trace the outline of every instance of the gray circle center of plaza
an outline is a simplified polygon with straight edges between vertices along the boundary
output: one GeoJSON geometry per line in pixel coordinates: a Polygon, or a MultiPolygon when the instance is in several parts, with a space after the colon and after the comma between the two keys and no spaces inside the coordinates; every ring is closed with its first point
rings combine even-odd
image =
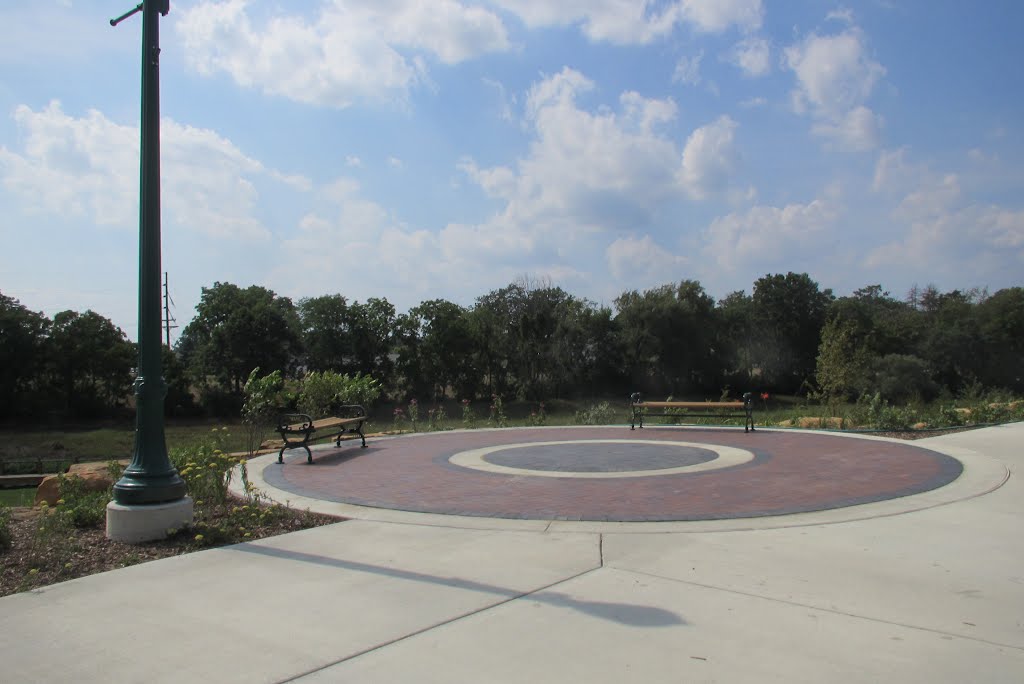
{"type": "Polygon", "coordinates": [[[646,471],[693,466],[716,459],[719,454],[709,449],[673,444],[658,444],[627,442],[578,443],[567,442],[555,445],[533,445],[515,449],[496,451],[486,454],[483,458],[486,462],[496,465],[529,470],[560,472],[615,472],[646,471]]]}

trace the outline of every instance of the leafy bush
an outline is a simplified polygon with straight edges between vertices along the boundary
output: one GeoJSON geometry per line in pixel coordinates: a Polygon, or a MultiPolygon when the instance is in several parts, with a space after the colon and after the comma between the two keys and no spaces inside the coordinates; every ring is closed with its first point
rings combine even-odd
{"type": "Polygon", "coordinates": [[[884,401],[880,393],[876,393],[871,399],[867,414],[867,422],[871,427],[882,430],[905,430],[918,421],[915,411],[908,407],[895,407],[884,401]]]}
{"type": "Polygon", "coordinates": [[[960,426],[966,424],[966,417],[964,412],[958,411],[953,405],[941,405],[938,411],[938,421],[941,426],[960,426]]]}
{"type": "Polygon", "coordinates": [[[248,455],[253,455],[259,448],[274,422],[283,404],[283,394],[284,384],[280,370],[258,378],[259,367],[252,370],[244,386],[244,399],[241,414],[246,431],[246,444],[248,455]]]}
{"type": "Polygon", "coordinates": [[[435,408],[428,409],[428,430],[433,431],[439,431],[445,429],[444,424],[447,419],[447,416],[443,406],[440,405],[435,408]]]}
{"type": "Polygon", "coordinates": [[[488,422],[489,426],[495,426],[502,428],[507,426],[507,417],[504,411],[502,396],[495,394],[492,397],[492,402],[489,408],[490,412],[488,422]]]}
{"type": "Polygon", "coordinates": [[[106,520],[106,507],[111,499],[111,493],[109,489],[105,491],[86,491],[85,482],[82,478],[76,476],[68,477],[61,473],[58,477],[58,488],[59,496],[57,509],[53,515],[65,516],[72,526],[79,528],[89,528],[98,526],[106,520]]]}
{"type": "Polygon", "coordinates": [[[244,472],[245,459],[239,459],[225,452],[220,448],[221,436],[226,428],[214,429],[214,438],[199,444],[178,448],[171,451],[170,460],[186,484],[188,492],[197,503],[202,502],[214,504],[224,504],[228,498],[228,489],[234,466],[241,464],[244,472]]]}
{"type": "Polygon", "coordinates": [[[596,404],[593,404],[586,409],[580,410],[575,413],[575,423],[581,425],[604,425],[610,423],[616,417],[616,412],[606,400],[596,404]]]}
{"type": "Polygon", "coordinates": [[[475,428],[476,416],[473,410],[469,399],[463,399],[461,403],[462,405],[462,421],[464,429],[470,429],[475,428]]]}
{"type": "Polygon", "coordinates": [[[926,362],[920,358],[912,355],[890,354],[875,361],[873,366],[874,390],[890,401],[901,403],[915,400],[929,401],[939,395],[939,385],[932,379],[926,362]]]}
{"type": "Polygon", "coordinates": [[[329,371],[318,372],[314,371],[309,373],[303,378],[298,400],[298,410],[315,418],[323,417],[332,413],[336,405],[354,404],[362,406],[368,411],[373,402],[377,399],[381,391],[379,382],[371,377],[357,373],[354,377],[329,371]]]}

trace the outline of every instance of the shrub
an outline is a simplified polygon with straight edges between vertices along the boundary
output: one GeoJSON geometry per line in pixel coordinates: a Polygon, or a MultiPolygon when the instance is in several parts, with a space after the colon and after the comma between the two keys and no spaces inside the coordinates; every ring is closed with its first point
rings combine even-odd
{"type": "Polygon", "coordinates": [[[873,366],[874,390],[890,401],[902,403],[918,399],[928,401],[938,396],[939,386],[931,378],[926,362],[918,357],[910,355],[890,354],[877,360],[873,366]]]}
{"type": "Polygon", "coordinates": [[[492,402],[489,408],[490,412],[488,422],[489,426],[502,428],[507,426],[507,417],[504,411],[502,397],[495,393],[492,397],[492,402]]]}
{"type": "Polygon", "coordinates": [[[419,417],[419,408],[418,401],[414,398],[410,400],[408,407],[408,414],[413,433],[417,431],[417,424],[419,417]]]}
{"type": "Polygon", "coordinates": [[[380,384],[370,376],[364,376],[358,373],[354,377],[329,371],[318,372],[314,371],[306,374],[302,381],[298,401],[298,408],[300,412],[307,414],[314,418],[318,418],[331,414],[336,406],[348,404],[362,405],[367,411],[380,394],[380,384]]]}
{"type": "Polygon", "coordinates": [[[428,414],[428,429],[431,431],[438,431],[444,429],[443,423],[447,420],[447,416],[443,406],[439,406],[429,409],[428,414]]]}
{"type": "Polygon", "coordinates": [[[959,411],[952,405],[941,405],[938,411],[938,420],[941,426],[960,426],[966,423],[966,417],[963,412],[959,411]]]}
{"type": "Polygon", "coordinates": [[[246,444],[248,455],[253,455],[259,448],[276,418],[278,412],[283,404],[282,395],[284,384],[280,370],[258,378],[259,367],[252,370],[244,386],[244,399],[241,415],[246,431],[246,444]]]}
{"type": "Polygon", "coordinates": [[[462,405],[462,421],[464,429],[470,429],[475,428],[476,416],[473,410],[469,399],[463,399],[461,403],[462,405]]]}
{"type": "Polygon", "coordinates": [[[892,406],[883,400],[880,393],[876,393],[871,399],[867,414],[867,422],[872,428],[883,430],[906,430],[917,421],[916,412],[908,407],[900,408],[892,406]]]}
{"type": "Polygon", "coordinates": [[[243,479],[246,475],[244,471],[245,460],[234,457],[220,450],[221,436],[226,428],[215,429],[213,438],[200,444],[183,447],[172,450],[170,459],[184,481],[189,493],[195,501],[221,505],[228,499],[228,489],[234,466],[241,464],[243,468],[243,479]]]}
{"type": "Polygon", "coordinates": [[[86,491],[85,486],[85,481],[77,476],[67,477],[62,473],[58,475],[58,487],[59,497],[57,509],[53,515],[65,516],[72,526],[79,528],[89,528],[98,526],[106,520],[106,507],[111,499],[111,491],[86,491]]]}
{"type": "Polygon", "coordinates": [[[610,423],[614,419],[616,412],[607,401],[603,401],[597,404],[593,404],[587,408],[576,412],[574,417],[576,424],[583,425],[602,425],[610,423]]]}

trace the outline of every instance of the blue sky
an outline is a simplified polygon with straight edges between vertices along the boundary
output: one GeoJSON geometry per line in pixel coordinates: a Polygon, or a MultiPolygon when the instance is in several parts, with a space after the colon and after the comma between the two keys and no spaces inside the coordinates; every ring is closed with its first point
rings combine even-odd
{"type": "MultiPolygon", "coordinates": [[[[262,285],[293,298],[340,293],[353,300],[384,296],[401,311],[434,297],[471,305],[476,297],[525,277],[607,305],[623,291],[694,278],[718,299],[768,273],[805,272],[840,295],[876,282],[900,298],[913,285],[996,290],[1024,284],[1024,54],[1019,37],[1024,5],[1017,2],[686,0],[332,0],[296,3],[255,0],[174,0],[161,25],[163,259],[179,323],[191,321],[202,288],[218,281],[262,285]]],[[[40,0],[0,4],[0,291],[49,316],[64,309],[98,311],[136,337],[140,18],[110,28],[107,20],[129,9],[132,2],[40,0]]]]}

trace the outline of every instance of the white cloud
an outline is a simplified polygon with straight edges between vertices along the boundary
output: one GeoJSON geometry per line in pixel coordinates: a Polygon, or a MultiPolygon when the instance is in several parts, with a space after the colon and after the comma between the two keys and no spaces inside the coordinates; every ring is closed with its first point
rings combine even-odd
{"type": "Polygon", "coordinates": [[[826,16],[826,20],[832,20],[849,24],[854,24],[853,12],[848,8],[841,8],[839,9],[830,11],[826,16]]]}
{"type": "Polygon", "coordinates": [[[747,38],[736,44],[727,57],[728,61],[738,67],[746,76],[755,77],[766,75],[771,71],[771,46],[767,39],[756,37],[747,38]]]}
{"type": "Polygon", "coordinates": [[[516,98],[514,94],[507,93],[505,86],[499,81],[486,77],[481,80],[486,86],[492,88],[498,95],[500,116],[503,120],[510,121],[514,120],[512,107],[516,104],[516,98]]]}
{"type": "Polygon", "coordinates": [[[649,99],[630,91],[619,96],[619,112],[604,107],[593,113],[577,107],[576,96],[593,88],[593,83],[580,73],[567,68],[531,87],[526,98],[526,123],[533,137],[528,154],[518,162],[514,171],[477,169],[470,159],[460,165],[492,195],[499,186],[508,203],[503,213],[513,225],[529,226],[546,221],[558,221],[582,230],[646,221],[650,205],[674,193],[673,171],[680,158],[673,141],[661,133],[661,126],[675,118],[677,107],[671,99],[649,99]]]}
{"type": "Polygon", "coordinates": [[[980,277],[1014,282],[1024,270],[1024,210],[977,202],[963,190],[960,176],[954,173],[938,174],[921,164],[908,163],[906,149],[882,155],[876,168],[876,181],[894,190],[901,189],[900,198],[890,213],[892,240],[870,251],[863,260],[863,267],[871,269],[897,268],[911,280],[949,280],[962,283],[964,272],[980,277]]]}
{"type": "Polygon", "coordinates": [[[889,192],[898,191],[908,179],[915,170],[907,162],[906,157],[908,150],[905,146],[895,150],[884,150],[880,153],[876,165],[871,189],[876,192],[889,192]]]}
{"type": "Polygon", "coordinates": [[[592,41],[619,44],[645,44],[668,35],[680,24],[686,24],[702,32],[719,33],[734,27],[744,30],[754,30],[760,26],[763,14],[761,0],[678,0],[666,3],[653,0],[563,0],[557,3],[546,0],[495,0],[496,4],[518,16],[529,28],[579,25],[583,34],[592,41]]]}
{"type": "Polygon", "coordinates": [[[346,165],[350,167],[361,167],[362,163],[361,159],[357,156],[353,155],[347,155],[345,159],[346,165]]]}
{"type": "Polygon", "coordinates": [[[400,169],[404,168],[404,163],[401,159],[394,156],[388,156],[387,161],[388,165],[396,169],[400,169]]]}
{"type": "Polygon", "coordinates": [[[641,238],[629,237],[616,239],[605,250],[606,263],[613,278],[621,282],[633,282],[652,283],[678,280],[680,272],[685,271],[689,265],[685,257],[673,254],[655,243],[650,235],[646,235],[641,238]]]}
{"type": "Polygon", "coordinates": [[[828,119],[819,121],[812,126],[812,132],[838,144],[845,149],[860,151],[872,149],[878,146],[881,136],[881,131],[884,121],[881,117],[866,107],[858,106],[837,119],[828,119]]]}
{"type": "Polygon", "coordinates": [[[181,11],[175,25],[181,36],[188,64],[202,74],[226,73],[240,85],[301,102],[343,108],[358,100],[402,100],[409,89],[424,79],[426,67],[421,55],[410,57],[405,53],[416,50],[445,64],[455,64],[486,53],[510,49],[506,29],[497,15],[481,7],[464,5],[456,0],[441,0],[427,4],[410,0],[344,2],[337,0],[325,3],[312,22],[298,15],[280,13],[257,25],[250,13],[247,0],[227,0],[223,2],[206,1],[181,11]]]}
{"type": "Polygon", "coordinates": [[[711,123],[696,129],[689,137],[685,146],[679,176],[679,181],[688,194],[695,199],[704,199],[713,193],[722,191],[726,189],[735,166],[736,156],[734,141],[737,124],[729,115],[723,115],[711,123]]]}
{"type": "MultiPolygon", "coordinates": [[[[13,115],[25,141],[22,152],[0,147],[0,180],[8,190],[14,193],[27,211],[83,218],[101,225],[122,228],[138,225],[139,128],[117,124],[94,109],[81,118],[70,117],[56,100],[37,112],[22,104],[13,115]]],[[[183,125],[170,119],[161,120],[162,198],[165,219],[211,236],[251,239],[268,237],[268,231],[253,215],[259,197],[253,181],[266,177],[301,188],[310,182],[302,177],[291,177],[269,170],[213,131],[183,125]]]]}
{"type": "Polygon", "coordinates": [[[697,85],[701,82],[700,69],[700,64],[704,54],[702,50],[698,55],[691,57],[682,56],[679,60],[675,68],[672,80],[675,82],[680,82],[686,85],[697,85]]]}
{"type": "Polygon", "coordinates": [[[471,180],[482,188],[488,196],[499,198],[510,199],[514,196],[518,182],[515,172],[510,168],[503,166],[494,167],[489,169],[480,169],[471,158],[465,157],[457,164],[457,168],[465,173],[471,180]]]}
{"type": "Polygon", "coordinates": [[[761,0],[684,0],[680,3],[682,17],[703,32],[718,33],[734,26],[743,30],[754,30],[760,27],[763,17],[763,9],[761,0]]]}
{"type": "Polygon", "coordinates": [[[784,259],[791,262],[797,255],[814,251],[837,218],[837,212],[826,200],[816,199],[806,204],[790,204],[783,207],[756,206],[743,213],[732,213],[714,220],[703,234],[707,245],[703,250],[708,262],[729,271],[753,271],[759,267],[781,267],[784,259]]]}
{"type": "MultiPolygon", "coordinates": [[[[351,292],[353,297],[400,291],[415,305],[419,297],[454,296],[469,289],[479,294],[525,274],[556,277],[563,287],[577,281],[594,288],[595,269],[612,269],[601,280],[603,290],[619,287],[618,280],[653,282],[675,278],[690,262],[661,245],[649,232],[659,225],[662,213],[671,211],[691,195],[727,191],[735,185],[727,176],[735,161],[733,138],[736,122],[724,116],[693,133],[686,155],[668,133],[678,111],[672,99],[649,98],[632,91],[622,92],[613,106],[582,107],[580,97],[594,90],[594,83],[577,71],[566,68],[535,83],[525,95],[523,125],[531,139],[524,155],[511,163],[483,167],[472,157],[463,157],[456,165],[463,178],[499,203],[493,214],[477,223],[455,221],[436,231],[401,225],[388,211],[363,197],[357,181],[341,178],[321,195],[330,201],[330,209],[319,208],[303,221],[300,235],[286,243],[287,254],[301,255],[319,244],[343,243],[375,257],[374,273],[357,277],[345,263],[321,263],[303,288],[351,292]]],[[[284,269],[273,277],[288,284],[288,272],[284,269]]]]}
{"type": "Polygon", "coordinates": [[[785,49],[785,62],[797,78],[797,88],[792,92],[793,109],[799,113],[809,112],[815,119],[814,132],[851,149],[867,149],[877,145],[881,119],[865,105],[876,84],[886,73],[885,68],[869,57],[863,32],[858,27],[851,27],[839,34],[823,36],[812,33],[801,42],[785,49]]]}

